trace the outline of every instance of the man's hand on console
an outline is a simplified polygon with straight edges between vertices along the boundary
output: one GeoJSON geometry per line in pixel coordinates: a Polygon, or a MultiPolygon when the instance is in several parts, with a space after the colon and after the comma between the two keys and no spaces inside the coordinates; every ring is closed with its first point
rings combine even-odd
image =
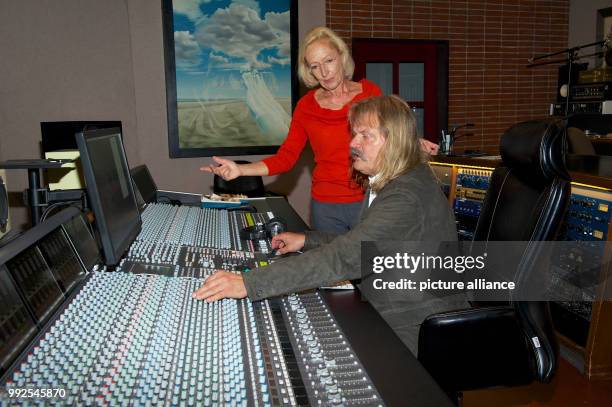
{"type": "Polygon", "coordinates": [[[282,255],[287,253],[300,251],[304,247],[305,241],[305,235],[302,233],[287,232],[283,232],[273,237],[271,243],[272,248],[275,250],[277,255],[282,255]]]}
{"type": "Polygon", "coordinates": [[[200,167],[200,171],[212,173],[219,176],[225,180],[228,181],[236,178],[242,176],[242,174],[239,165],[234,162],[234,161],[213,156],[212,158],[218,166],[211,165],[204,166],[200,167]]]}
{"type": "Polygon", "coordinates": [[[238,299],[245,298],[247,294],[246,288],[241,274],[236,274],[220,270],[219,270],[207,278],[202,286],[194,292],[193,291],[192,297],[199,300],[204,300],[207,302],[213,302],[225,298],[233,298],[238,299]]]}

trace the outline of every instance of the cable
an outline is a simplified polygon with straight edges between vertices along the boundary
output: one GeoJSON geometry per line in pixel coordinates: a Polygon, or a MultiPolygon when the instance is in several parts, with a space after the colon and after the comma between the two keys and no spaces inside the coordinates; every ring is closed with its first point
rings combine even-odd
{"type": "Polygon", "coordinates": [[[50,205],[46,207],[41,215],[40,222],[43,222],[52,211],[57,208],[64,206],[72,206],[77,207],[82,211],[83,209],[80,201],[66,201],[64,202],[57,202],[50,205]]]}

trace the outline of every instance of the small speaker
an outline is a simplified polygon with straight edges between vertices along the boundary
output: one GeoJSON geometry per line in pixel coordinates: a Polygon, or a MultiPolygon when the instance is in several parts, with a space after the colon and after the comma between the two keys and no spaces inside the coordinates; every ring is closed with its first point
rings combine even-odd
{"type": "Polygon", "coordinates": [[[4,170],[0,170],[0,238],[1,238],[10,231],[9,208],[8,193],[8,189],[6,183],[6,176],[4,170]]]}

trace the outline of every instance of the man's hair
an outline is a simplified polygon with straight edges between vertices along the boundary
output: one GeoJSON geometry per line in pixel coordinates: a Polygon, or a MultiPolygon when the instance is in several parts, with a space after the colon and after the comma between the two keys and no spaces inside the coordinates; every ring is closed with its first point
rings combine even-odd
{"type": "Polygon", "coordinates": [[[303,39],[299,48],[298,57],[298,76],[305,85],[310,88],[317,86],[319,82],[311,72],[305,57],[306,48],[318,40],[327,40],[330,45],[337,50],[340,55],[342,65],[345,79],[351,79],[354,72],[354,61],[345,42],[335,33],[327,27],[315,27],[308,32],[303,39]]]}
{"type": "Polygon", "coordinates": [[[390,181],[425,161],[425,156],[420,147],[420,143],[416,130],[416,119],[411,109],[407,103],[397,96],[390,96],[379,96],[368,98],[354,104],[349,111],[349,122],[352,128],[358,125],[366,125],[372,127],[377,127],[385,139],[384,143],[379,152],[377,159],[378,173],[376,179],[369,186],[374,191],[380,190],[390,181]]]}

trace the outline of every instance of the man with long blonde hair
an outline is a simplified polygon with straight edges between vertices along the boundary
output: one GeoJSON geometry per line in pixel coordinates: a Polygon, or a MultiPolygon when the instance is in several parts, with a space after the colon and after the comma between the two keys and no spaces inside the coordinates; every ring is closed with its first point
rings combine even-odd
{"type": "MultiPolygon", "coordinates": [[[[353,280],[361,278],[361,243],[365,241],[379,241],[400,240],[418,242],[433,242],[452,241],[457,239],[453,213],[422,151],[416,131],[416,120],[409,106],[397,96],[377,96],[358,102],[350,109],[349,120],[352,132],[350,147],[354,170],[368,177],[369,185],[358,223],[355,228],[342,235],[313,231],[302,233],[281,233],[273,238],[272,245],[280,254],[304,250],[302,255],[279,260],[266,267],[243,275],[219,271],[207,279],[202,287],[193,293],[194,298],[211,301],[227,298],[248,298],[255,300],[330,284],[347,279],[353,280]]],[[[418,326],[432,307],[418,306],[419,310],[410,315],[410,321],[401,321],[410,328],[397,334],[414,353],[418,326]]],[[[439,312],[445,305],[441,305],[434,310],[439,312]]]]}

